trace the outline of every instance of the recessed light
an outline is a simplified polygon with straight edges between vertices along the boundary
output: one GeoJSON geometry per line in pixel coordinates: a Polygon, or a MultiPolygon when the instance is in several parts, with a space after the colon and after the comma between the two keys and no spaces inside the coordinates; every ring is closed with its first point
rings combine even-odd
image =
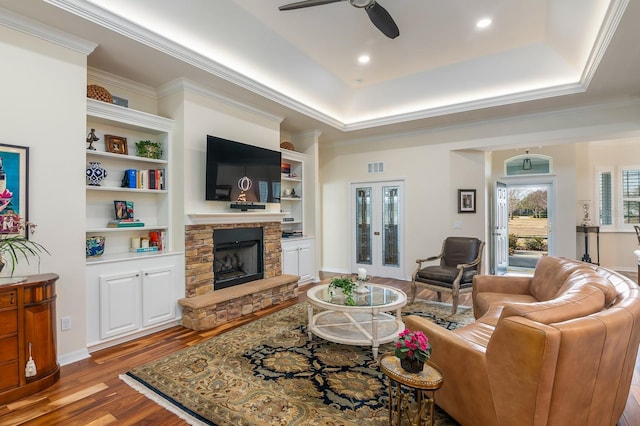
{"type": "Polygon", "coordinates": [[[476,24],[476,27],[479,29],[484,29],[488,27],[492,24],[492,19],[490,18],[483,18],[479,20],[478,20],[476,24]]]}
{"type": "Polygon", "coordinates": [[[370,56],[366,54],[363,54],[358,57],[358,62],[361,64],[366,64],[370,62],[370,56]]]}

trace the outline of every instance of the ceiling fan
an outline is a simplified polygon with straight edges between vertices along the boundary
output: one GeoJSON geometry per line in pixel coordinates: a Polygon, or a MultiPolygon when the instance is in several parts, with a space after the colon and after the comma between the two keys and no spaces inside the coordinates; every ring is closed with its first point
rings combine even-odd
{"type": "MultiPolygon", "coordinates": [[[[359,8],[363,8],[367,13],[371,21],[383,34],[392,39],[398,37],[399,33],[399,29],[388,11],[374,0],[349,0],[352,6],[359,8]]],[[[306,0],[288,4],[279,7],[280,11],[292,10],[297,9],[328,4],[347,0],[306,0]]]]}

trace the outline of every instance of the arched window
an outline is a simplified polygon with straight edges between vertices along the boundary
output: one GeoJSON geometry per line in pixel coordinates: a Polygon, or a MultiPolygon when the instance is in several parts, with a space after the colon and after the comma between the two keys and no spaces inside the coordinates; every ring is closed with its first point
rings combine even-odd
{"type": "Polygon", "coordinates": [[[527,152],[526,154],[517,156],[510,158],[505,161],[505,175],[510,176],[548,174],[552,173],[552,159],[551,157],[539,154],[530,154],[527,152]]]}

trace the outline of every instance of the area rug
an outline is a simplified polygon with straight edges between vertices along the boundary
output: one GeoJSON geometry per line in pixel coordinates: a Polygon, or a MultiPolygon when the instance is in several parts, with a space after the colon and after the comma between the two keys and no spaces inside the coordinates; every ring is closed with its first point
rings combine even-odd
{"type": "MultiPolygon", "coordinates": [[[[307,318],[307,303],[301,303],[129,371],[120,377],[129,385],[193,425],[361,425],[388,425],[388,382],[372,357],[371,348],[337,344],[315,337],[309,341],[306,328],[307,318]]],[[[457,315],[451,315],[451,304],[418,301],[403,308],[403,315],[414,314],[423,316],[451,330],[474,320],[470,307],[459,307],[457,315]]],[[[458,424],[438,409],[435,424],[441,426],[458,424]]],[[[391,343],[381,347],[380,353],[394,349],[391,343]]]]}

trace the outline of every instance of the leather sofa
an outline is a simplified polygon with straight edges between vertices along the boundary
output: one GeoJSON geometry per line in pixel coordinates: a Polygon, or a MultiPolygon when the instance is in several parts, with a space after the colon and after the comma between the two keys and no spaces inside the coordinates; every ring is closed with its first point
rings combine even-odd
{"type": "Polygon", "coordinates": [[[428,337],[433,348],[431,359],[443,371],[444,385],[436,393],[436,404],[463,425],[615,425],[624,411],[634,370],[640,339],[640,290],[635,282],[611,270],[586,263],[555,257],[543,257],[536,267],[533,277],[521,277],[478,275],[474,277],[472,294],[475,322],[451,332],[421,317],[409,316],[404,321],[409,330],[422,330],[428,337]]]}

